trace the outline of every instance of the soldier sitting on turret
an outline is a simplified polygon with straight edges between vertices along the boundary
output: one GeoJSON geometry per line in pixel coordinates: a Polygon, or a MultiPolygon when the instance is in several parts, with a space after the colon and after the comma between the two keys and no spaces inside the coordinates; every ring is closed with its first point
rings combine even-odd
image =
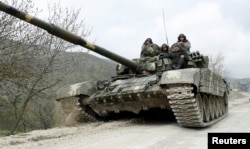
{"type": "Polygon", "coordinates": [[[157,63],[157,67],[158,71],[162,71],[169,70],[172,68],[169,68],[171,63],[171,60],[168,58],[161,58],[160,60],[160,57],[162,57],[167,54],[169,53],[169,47],[168,45],[164,43],[165,44],[162,44],[161,48],[159,56],[158,54],[159,58],[159,59],[157,63]]]}
{"type": "Polygon", "coordinates": [[[181,33],[178,37],[177,40],[178,38],[177,44],[178,42],[183,49],[184,50],[185,50],[189,53],[190,52],[191,44],[184,34],[181,33]]]}
{"type": "Polygon", "coordinates": [[[159,57],[161,59],[166,58],[170,58],[172,62],[172,64],[168,65],[170,66],[165,69],[167,70],[174,69],[178,69],[185,68],[187,66],[187,62],[189,59],[189,58],[188,54],[186,50],[182,49],[181,45],[179,43],[175,43],[172,47],[173,47],[173,51],[167,54],[160,54],[159,57]]]}
{"type": "MultiPolygon", "coordinates": [[[[182,49],[188,51],[186,52],[190,53],[191,44],[184,34],[181,33],[181,35],[180,33],[177,39],[177,40],[176,44],[177,42],[181,47],[182,49]]],[[[173,50],[174,47],[172,46],[175,44],[173,44],[170,49],[172,52],[173,50]]]]}
{"type": "Polygon", "coordinates": [[[157,60],[157,56],[160,52],[160,47],[156,44],[154,44],[151,38],[147,38],[143,44],[142,47],[141,54],[141,58],[153,58],[150,60],[155,61],[157,60]]]}
{"type": "Polygon", "coordinates": [[[152,65],[149,63],[153,63],[157,61],[158,59],[158,55],[160,52],[160,47],[156,44],[154,44],[151,38],[147,38],[144,43],[143,43],[141,52],[140,65],[142,66],[143,70],[143,74],[147,74],[153,69],[152,65]],[[150,67],[151,67],[152,69],[146,69],[150,67]]]}

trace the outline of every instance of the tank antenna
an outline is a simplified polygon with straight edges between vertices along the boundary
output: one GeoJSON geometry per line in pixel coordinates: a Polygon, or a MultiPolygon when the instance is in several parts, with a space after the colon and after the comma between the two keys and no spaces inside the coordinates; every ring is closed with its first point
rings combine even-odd
{"type": "Polygon", "coordinates": [[[162,9],[163,17],[164,27],[165,33],[167,44],[168,46],[169,44],[168,43],[168,39],[167,35],[166,26],[165,20],[164,9],[162,9]]]}

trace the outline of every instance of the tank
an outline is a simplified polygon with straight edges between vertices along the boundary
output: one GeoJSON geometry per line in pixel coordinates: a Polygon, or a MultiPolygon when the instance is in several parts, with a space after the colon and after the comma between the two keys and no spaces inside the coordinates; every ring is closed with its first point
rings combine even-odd
{"type": "Polygon", "coordinates": [[[172,111],[177,121],[177,123],[184,127],[206,127],[211,125],[226,117],[228,110],[228,103],[229,85],[221,76],[208,69],[208,57],[201,54],[198,51],[189,53],[189,60],[186,68],[166,71],[164,67],[172,61],[166,58],[160,59],[156,62],[151,62],[145,58],[141,58],[130,60],[92,43],[57,26],[43,21],[27,14],[10,6],[0,2],[0,10],[36,26],[47,31],[51,34],[74,44],[79,45],[106,57],[118,63],[116,70],[118,75],[110,77],[110,80],[101,80],[82,82],[65,86],[59,89],[57,93],[57,101],[61,103],[65,113],[71,115],[73,112],[78,111],[76,119],[81,120],[94,121],[110,116],[108,115],[124,112],[131,112],[137,114],[143,111],[148,111],[158,109],[172,111]],[[150,73],[146,74],[140,73],[145,70],[150,73]]]}

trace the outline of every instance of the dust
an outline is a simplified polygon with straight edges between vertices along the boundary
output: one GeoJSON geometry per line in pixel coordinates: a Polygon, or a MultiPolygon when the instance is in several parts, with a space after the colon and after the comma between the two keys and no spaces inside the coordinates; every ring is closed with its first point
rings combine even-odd
{"type": "Polygon", "coordinates": [[[70,98],[66,98],[59,101],[60,102],[55,101],[55,115],[54,117],[55,121],[55,125],[58,126],[75,126],[79,124],[78,120],[79,116],[79,112],[76,105],[77,103],[77,98],[72,98],[72,97],[70,98]]]}

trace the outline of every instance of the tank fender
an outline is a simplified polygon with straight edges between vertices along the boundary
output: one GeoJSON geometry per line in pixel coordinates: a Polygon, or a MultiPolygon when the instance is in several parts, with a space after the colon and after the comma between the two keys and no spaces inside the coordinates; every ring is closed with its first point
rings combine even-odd
{"type": "Polygon", "coordinates": [[[85,95],[90,96],[97,91],[96,85],[97,87],[97,82],[95,81],[89,81],[87,82],[83,82],[69,85],[62,87],[57,91],[56,96],[57,96],[56,100],[59,100],[64,98],[73,97],[79,95],[85,95]]]}
{"type": "Polygon", "coordinates": [[[199,87],[200,77],[200,69],[198,68],[187,68],[189,69],[184,69],[172,70],[166,71],[163,73],[161,78],[159,82],[160,84],[160,85],[177,84],[186,84],[184,83],[193,84],[197,86],[195,87],[199,87]]]}

